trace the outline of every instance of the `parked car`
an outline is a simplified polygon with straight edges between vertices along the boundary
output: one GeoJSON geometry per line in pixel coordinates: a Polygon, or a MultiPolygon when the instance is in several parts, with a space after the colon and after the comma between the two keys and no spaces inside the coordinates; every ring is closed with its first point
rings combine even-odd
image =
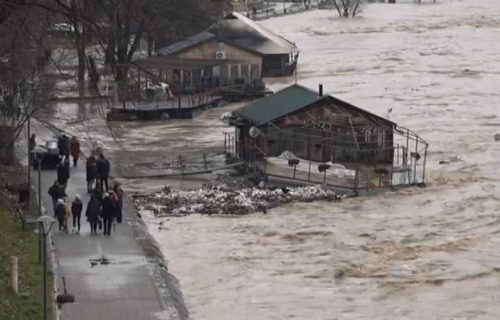
{"type": "Polygon", "coordinates": [[[60,160],[59,153],[58,144],[56,140],[50,140],[41,145],[34,147],[32,151],[32,164],[34,169],[38,169],[38,162],[41,161],[41,169],[48,168],[56,168],[60,160]]]}

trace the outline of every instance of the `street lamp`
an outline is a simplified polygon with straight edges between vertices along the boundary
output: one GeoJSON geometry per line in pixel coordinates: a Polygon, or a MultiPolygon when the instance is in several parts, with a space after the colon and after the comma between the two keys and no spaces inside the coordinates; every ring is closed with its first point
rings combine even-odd
{"type": "Polygon", "coordinates": [[[48,320],[47,287],[47,242],[46,240],[47,236],[50,232],[55,221],[53,217],[46,215],[42,215],[36,220],[39,225],[39,229],[42,233],[43,243],[42,248],[43,246],[43,306],[43,311],[44,315],[43,319],[48,320]]]}

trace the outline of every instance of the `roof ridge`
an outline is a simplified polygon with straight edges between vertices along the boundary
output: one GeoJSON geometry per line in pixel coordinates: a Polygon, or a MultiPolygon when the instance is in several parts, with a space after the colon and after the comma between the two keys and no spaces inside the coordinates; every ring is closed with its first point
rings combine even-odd
{"type": "Polygon", "coordinates": [[[258,31],[262,36],[267,37],[267,36],[261,29],[287,42],[290,44],[295,46],[296,44],[285,38],[281,36],[273,31],[250,19],[244,15],[238,12],[234,11],[233,12],[227,15],[224,19],[230,15],[232,15],[238,19],[242,21],[253,28],[254,29],[258,31]]]}
{"type": "MultiPolygon", "coordinates": [[[[296,86],[306,90],[312,93],[318,94],[318,92],[310,88],[300,84],[296,83],[295,83],[281,90],[284,90],[293,86],[296,86]]],[[[321,98],[323,97],[318,97],[321,98]]]]}

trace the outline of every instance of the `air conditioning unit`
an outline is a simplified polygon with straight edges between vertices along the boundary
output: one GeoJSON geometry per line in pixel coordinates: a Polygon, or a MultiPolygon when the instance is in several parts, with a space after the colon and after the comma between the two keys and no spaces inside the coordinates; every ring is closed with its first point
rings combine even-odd
{"type": "Polygon", "coordinates": [[[221,60],[227,59],[226,58],[226,52],[224,51],[216,51],[216,59],[221,60]]]}

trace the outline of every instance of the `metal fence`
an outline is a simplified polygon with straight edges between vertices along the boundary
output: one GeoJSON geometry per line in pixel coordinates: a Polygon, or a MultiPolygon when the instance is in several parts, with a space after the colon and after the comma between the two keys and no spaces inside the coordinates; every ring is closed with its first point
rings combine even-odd
{"type": "Polygon", "coordinates": [[[242,147],[233,133],[225,133],[225,150],[227,158],[245,162],[247,167],[255,170],[271,179],[279,179],[293,183],[314,184],[320,184],[334,188],[351,190],[355,193],[380,188],[386,188],[415,185],[425,185],[425,169],[427,156],[428,144],[413,132],[405,128],[396,128],[392,147],[385,148],[354,150],[357,154],[357,159],[348,162],[336,163],[329,162],[325,163],[315,162],[307,159],[271,157],[254,145],[246,147],[245,155],[240,154],[242,147]],[[370,155],[375,152],[391,154],[392,160],[380,162],[370,161],[370,155]]]}

